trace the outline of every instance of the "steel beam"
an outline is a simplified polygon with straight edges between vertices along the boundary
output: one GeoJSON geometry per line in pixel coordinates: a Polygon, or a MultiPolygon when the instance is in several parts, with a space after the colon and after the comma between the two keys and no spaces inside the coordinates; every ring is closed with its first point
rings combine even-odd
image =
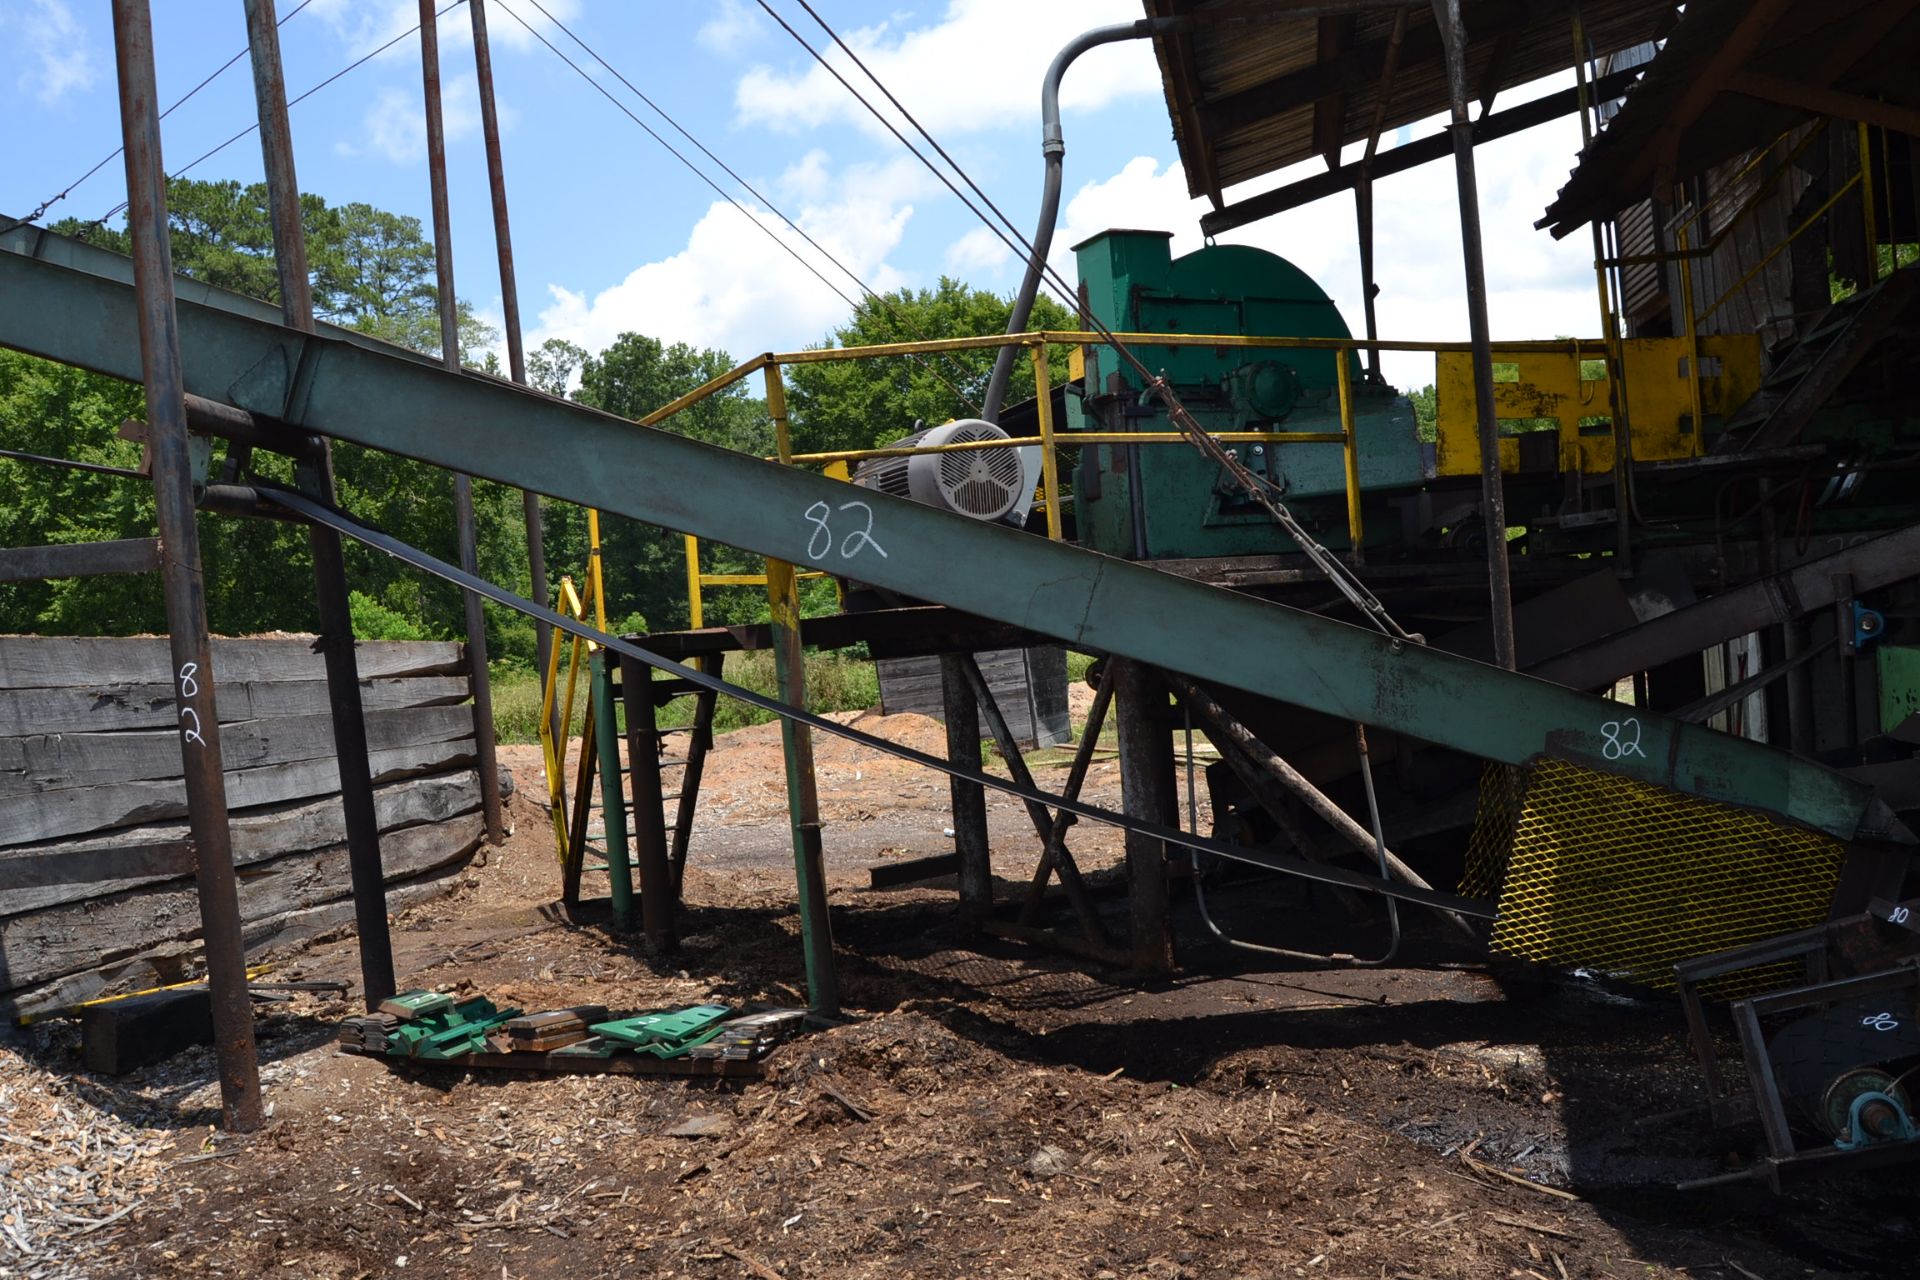
{"type": "MultiPolygon", "coordinates": [[[[1366,182],[1369,170],[1375,180],[1452,155],[1452,136],[1444,132],[1379,152],[1370,161],[1347,164],[1250,197],[1205,214],[1200,226],[1207,235],[1217,235],[1313,202],[1366,182]]],[[[1555,93],[1482,117],[1473,123],[1472,138],[1476,146],[1511,135],[1575,112],[1581,107],[1578,87],[1555,93]]],[[[1641,68],[1612,73],[1594,82],[1593,90],[1601,101],[1618,96],[1634,83],[1641,68]]]]}
{"type": "MultiPolygon", "coordinates": [[[[816,1016],[837,1017],[840,1008],[825,880],[819,808],[811,728],[788,717],[780,719],[809,1007],[816,1016]]],[[[804,710],[806,705],[804,654],[799,625],[799,604],[794,567],[789,563],[770,559],[767,563],[767,584],[774,634],[773,649],[780,702],[804,710]]],[[[781,414],[784,408],[769,406],[781,414]]]]}
{"type": "MultiPolygon", "coordinates": [[[[244,1132],[258,1128],[264,1118],[227,809],[213,669],[193,499],[193,481],[167,219],[166,182],[156,96],[151,18],[147,0],[114,0],[112,11],[128,198],[128,220],[137,290],[131,299],[122,290],[122,357],[145,390],[158,530],[164,551],[162,573],[184,777],[224,1120],[228,1128],[244,1132]]],[[[8,316],[24,320],[17,297],[2,289],[8,316]]]]}
{"type": "MultiPolygon", "coordinates": [[[[211,307],[180,306],[187,388],[308,430],[482,476],[791,562],[850,573],[870,583],[1060,639],[1075,648],[1115,654],[1509,764],[1549,755],[1718,801],[1754,808],[1840,836],[1905,832],[1884,813],[1862,826],[1873,804],[1870,789],[1809,761],[1704,728],[1635,712],[1626,730],[1617,704],[1312,614],[874,492],[856,493],[840,481],[745,456],[470,373],[452,373],[211,307]]],[[[138,380],[136,309],[131,290],[111,279],[0,251],[0,344],[125,379],[138,380]]]]}
{"type": "MultiPolygon", "coordinates": [[[[604,649],[591,655],[590,693],[595,729],[595,744],[600,777],[604,848],[609,878],[614,929],[625,932],[633,927],[632,858],[626,820],[627,801],[620,756],[621,742],[613,686],[613,673],[621,668],[617,655],[604,649]]],[[[584,780],[580,794],[583,799],[590,793],[584,780]]],[[[586,822],[583,815],[579,829],[584,833],[586,822]]]]}
{"type": "MultiPolygon", "coordinates": [[[[1129,817],[1178,828],[1180,818],[1167,688],[1156,672],[1139,663],[1108,658],[1114,662],[1115,702],[1123,809],[1129,817]]],[[[1168,843],[1139,830],[1128,830],[1124,838],[1129,890],[1131,966],[1142,973],[1165,973],[1173,967],[1169,906],[1168,843]]]]}
{"type": "Polygon", "coordinates": [[[1914,526],[1741,585],[1619,633],[1566,652],[1530,668],[1528,675],[1577,689],[1603,688],[1630,674],[1647,670],[1763,627],[1801,619],[1833,604],[1836,575],[1850,575],[1855,593],[1875,590],[1920,576],[1920,526],[1914,526]]]}
{"type": "Polygon", "coordinates": [[[657,722],[657,708],[652,687],[652,667],[623,655],[618,660],[625,711],[629,786],[625,794],[631,796],[633,866],[638,878],[644,944],[648,955],[666,955],[677,948],[675,925],[676,895],[665,820],[661,751],[662,741],[657,722]]]}

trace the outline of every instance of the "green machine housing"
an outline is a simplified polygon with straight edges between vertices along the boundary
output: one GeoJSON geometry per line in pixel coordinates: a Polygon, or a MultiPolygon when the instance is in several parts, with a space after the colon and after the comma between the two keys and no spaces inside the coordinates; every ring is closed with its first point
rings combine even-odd
{"type": "MultiPolygon", "coordinates": [[[[1351,333],[1329,296],[1304,272],[1279,256],[1252,247],[1215,245],[1172,259],[1168,231],[1108,230],[1075,246],[1085,305],[1100,322],[1115,331],[1347,338],[1351,333]]],[[[1280,554],[1297,550],[1283,530],[1217,466],[1186,445],[1116,446],[1098,444],[1082,448],[1075,479],[1078,538],[1089,548],[1133,560],[1280,554]]],[[[1144,363],[1167,378],[1199,423],[1210,431],[1339,432],[1336,353],[1322,350],[1149,346],[1134,348],[1144,363]]],[[[1272,481],[1295,516],[1329,547],[1348,545],[1343,448],[1338,443],[1242,443],[1230,445],[1248,468],[1272,481]]],[[[1362,378],[1357,356],[1349,354],[1362,493],[1415,489],[1433,474],[1430,454],[1418,438],[1413,405],[1390,389],[1362,378]]],[[[1141,402],[1144,386],[1138,374],[1102,346],[1086,351],[1085,395],[1066,402],[1066,427],[1073,430],[1165,432],[1173,429],[1162,404],[1141,402]]]]}

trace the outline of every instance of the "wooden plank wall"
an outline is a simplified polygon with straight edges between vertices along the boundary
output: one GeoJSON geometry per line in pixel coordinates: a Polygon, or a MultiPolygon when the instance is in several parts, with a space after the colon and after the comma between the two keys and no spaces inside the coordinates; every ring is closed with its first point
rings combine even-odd
{"type": "MultiPolygon", "coordinates": [[[[190,859],[182,850],[188,834],[168,648],[165,638],[0,637],[0,1016],[32,1015],[108,992],[179,980],[193,972],[199,923],[190,859]]],[[[213,662],[242,918],[250,955],[350,924],[352,918],[344,827],[323,662],[310,636],[215,640],[213,662]]],[[[483,836],[470,692],[463,647],[455,643],[362,642],[358,652],[390,905],[396,910],[451,887],[483,836]]]]}
{"type": "MultiPolygon", "coordinates": [[[[980,652],[975,657],[1016,741],[1025,748],[1046,747],[1065,741],[1072,735],[1068,719],[1065,649],[1053,646],[980,652]]],[[[938,657],[884,659],[877,663],[883,713],[915,712],[944,722],[944,703],[938,657]]],[[[981,723],[982,736],[991,738],[983,715],[981,723]]]]}

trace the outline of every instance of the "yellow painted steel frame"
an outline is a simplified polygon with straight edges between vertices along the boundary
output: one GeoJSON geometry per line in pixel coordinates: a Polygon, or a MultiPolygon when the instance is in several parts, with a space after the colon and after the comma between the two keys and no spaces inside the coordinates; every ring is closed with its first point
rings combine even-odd
{"type": "MultiPolygon", "coordinates": [[[[569,650],[567,681],[558,737],[554,728],[554,708],[558,698],[561,645],[552,646],[544,682],[539,734],[543,752],[543,763],[549,797],[549,807],[560,859],[564,862],[569,844],[569,822],[564,789],[566,744],[570,741],[576,692],[584,655],[595,646],[577,636],[572,638],[569,650]]],[[[563,576],[559,588],[559,611],[575,619],[584,619],[587,605],[576,591],[571,576],[563,576]]],[[[586,715],[591,719],[591,706],[589,702],[586,715]]],[[[589,527],[597,532],[596,522],[589,527]]],[[[605,612],[597,610],[596,618],[605,612]]]]}
{"type": "MultiPolygon", "coordinates": [[[[1070,346],[1069,374],[1084,377],[1084,348],[1109,342],[1109,337],[1087,331],[1044,331],[761,354],[638,420],[641,425],[655,425],[761,371],[770,390],[778,383],[784,404],[783,366],[1017,346],[1028,346],[1035,371],[1038,442],[1042,452],[1042,483],[1037,505],[1045,517],[1048,538],[1062,538],[1057,448],[1091,444],[1188,445],[1188,437],[1178,432],[1083,432],[1057,436],[1051,410],[1048,345],[1070,346]]],[[[1120,332],[1110,336],[1119,343],[1290,350],[1325,350],[1344,355],[1360,349],[1467,356],[1471,343],[1213,334],[1120,332]]],[[[1343,360],[1335,362],[1342,375],[1338,389],[1341,431],[1335,432],[1218,432],[1212,437],[1220,442],[1337,443],[1343,446],[1349,536],[1354,546],[1362,545],[1363,527],[1351,382],[1343,360]]],[[[849,464],[870,459],[983,449],[1032,447],[1035,438],[795,454],[784,414],[776,422],[777,461],[790,465],[823,465],[823,474],[850,480],[849,464]]],[[[691,626],[705,626],[705,588],[767,585],[766,574],[707,574],[701,569],[699,541],[689,535],[684,542],[691,626]]],[[[1501,352],[1563,357],[1570,349],[1566,340],[1506,343],[1501,352]]],[[[1603,344],[1595,340],[1575,340],[1570,346],[1576,363],[1580,352],[1603,344]]],[[[809,571],[795,575],[801,579],[823,576],[809,571]]]]}
{"type": "MultiPolygon", "coordinates": [[[[1634,457],[1639,462],[1699,457],[1703,448],[1698,414],[1728,415],[1758,389],[1761,378],[1761,344],[1756,334],[1697,337],[1700,359],[1694,361],[1689,338],[1630,339],[1619,343],[1625,370],[1626,411],[1634,425],[1634,457]]],[[[1552,419],[1557,425],[1559,470],[1592,475],[1612,474],[1614,458],[1607,380],[1582,378],[1582,344],[1562,344],[1557,351],[1496,346],[1495,411],[1500,422],[1552,419]]],[[[1445,351],[1437,356],[1437,473],[1443,476],[1477,476],[1481,467],[1470,356],[1445,351]]],[[[1520,435],[1503,435],[1499,443],[1503,472],[1519,471],[1520,435]]]]}

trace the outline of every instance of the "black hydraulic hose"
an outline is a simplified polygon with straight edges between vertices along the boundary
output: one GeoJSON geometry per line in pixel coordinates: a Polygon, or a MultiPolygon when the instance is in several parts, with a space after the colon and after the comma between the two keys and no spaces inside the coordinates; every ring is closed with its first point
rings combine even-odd
{"type": "MultiPolygon", "coordinates": [[[[1081,54],[1101,45],[1145,37],[1180,24],[1180,20],[1161,18],[1103,26],[1086,31],[1067,43],[1056,55],[1045,76],[1042,88],[1043,153],[1045,172],[1040,211],[1025,272],[1006,331],[1007,335],[1025,332],[1048,255],[1057,220],[1063,180],[1064,141],[1060,120],[1059,89],[1066,70],[1081,54]]],[[[997,423],[1011,375],[1017,349],[1011,345],[1000,347],[982,405],[982,419],[997,423]]]]}
{"type": "Polygon", "coordinates": [[[1191,846],[1219,856],[1319,882],[1339,885],[1433,907],[1438,910],[1492,919],[1493,906],[1453,894],[1374,877],[1271,850],[1247,848],[1115,812],[963,765],[883,739],[677,662],[508,591],[299,493],[266,486],[254,487],[259,498],[275,503],[303,518],[327,526],[366,545],[506,607],[661,670],[692,685],[728,696],[771,714],[990,789],[1179,846],[1191,846]]]}

